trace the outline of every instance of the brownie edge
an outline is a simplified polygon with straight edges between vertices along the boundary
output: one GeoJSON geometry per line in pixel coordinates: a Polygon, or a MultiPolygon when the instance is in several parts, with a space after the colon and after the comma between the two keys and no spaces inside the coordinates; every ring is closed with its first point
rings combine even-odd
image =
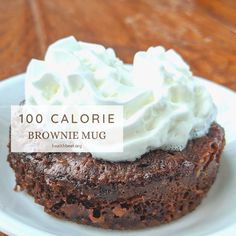
{"type": "Polygon", "coordinates": [[[16,190],[24,190],[34,197],[36,203],[41,204],[47,213],[56,217],[69,220],[78,223],[113,229],[135,229],[159,225],[180,218],[195,209],[206,195],[215,180],[219,166],[223,149],[225,144],[224,131],[217,123],[213,123],[207,135],[189,141],[185,149],[180,152],[163,151],[158,149],[145,154],[138,160],[131,162],[109,162],[92,158],[91,153],[12,153],[9,146],[8,161],[16,176],[16,190]]]}

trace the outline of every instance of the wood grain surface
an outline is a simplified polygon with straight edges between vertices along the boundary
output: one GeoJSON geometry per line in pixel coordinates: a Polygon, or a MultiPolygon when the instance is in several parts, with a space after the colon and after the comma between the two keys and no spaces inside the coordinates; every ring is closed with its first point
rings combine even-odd
{"type": "Polygon", "coordinates": [[[0,80],[16,74],[24,72],[28,63],[31,58],[37,58],[42,59],[48,45],[58,39],[73,34],[77,39],[104,44],[105,46],[115,48],[119,57],[131,64],[134,53],[138,50],[144,50],[153,45],[163,45],[167,48],[173,48],[179,52],[191,66],[194,73],[224,85],[236,91],[236,0],[230,0],[49,0],[0,0],[0,80]]]}
{"type": "Polygon", "coordinates": [[[74,35],[80,40],[100,43],[115,48],[118,55],[126,62],[132,62],[133,55],[138,50],[143,50],[152,45],[163,45],[167,48],[174,48],[181,54],[190,65],[195,74],[217,82],[236,90],[236,0],[125,0],[26,0],[0,0],[0,79],[4,79],[12,75],[24,72],[28,63],[31,58],[42,58],[48,45],[59,38],[70,35],[74,35]]]}

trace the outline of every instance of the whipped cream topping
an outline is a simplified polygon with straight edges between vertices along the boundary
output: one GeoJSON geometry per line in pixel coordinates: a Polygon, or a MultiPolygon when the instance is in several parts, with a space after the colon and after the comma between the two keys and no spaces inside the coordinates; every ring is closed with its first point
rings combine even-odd
{"type": "Polygon", "coordinates": [[[94,157],[111,161],[132,161],[151,150],[159,148],[166,150],[183,150],[190,139],[205,135],[216,116],[216,108],[209,93],[192,74],[189,67],[175,50],[166,50],[162,47],[151,47],[146,51],[140,51],[135,54],[133,64],[129,66],[116,57],[114,50],[110,48],[106,49],[101,45],[77,41],[73,36],[60,40],[49,46],[44,61],[33,59],[27,67],[25,86],[26,105],[123,105],[124,109],[124,153],[92,153],[94,157]]]}

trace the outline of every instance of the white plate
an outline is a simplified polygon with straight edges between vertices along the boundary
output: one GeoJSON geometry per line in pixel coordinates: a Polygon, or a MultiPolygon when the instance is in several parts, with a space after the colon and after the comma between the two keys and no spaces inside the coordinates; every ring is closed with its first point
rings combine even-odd
{"type": "Polygon", "coordinates": [[[218,107],[218,122],[225,128],[227,144],[224,153],[219,173],[216,182],[203,202],[196,210],[184,217],[169,224],[158,227],[150,228],[142,230],[124,232],[120,231],[105,230],[76,224],[56,219],[48,215],[44,212],[42,207],[34,203],[33,199],[24,193],[17,193],[13,191],[14,183],[15,185],[13,172],[6,161],[7,155],[8,130],[10,117],[10,104],[18,104],[24,98],[24,75],[19,75],[0,83],[0,230],[11,235],[30,236],[44,236],[48,235],[69,236],[81,235],[85,236],[102,235],[109,236],[107,235],[118,236],[116,235],[138,236],[142,235],[149,236],[153,235],[164,236],[174,235],[177,236],[195,236],[218,235],[236,236],[236,136],[236,116],[235,112],[236,94],[225,88],[211,82],[205,80],[201,80],[204,85],[209,89],[218,107]]]}

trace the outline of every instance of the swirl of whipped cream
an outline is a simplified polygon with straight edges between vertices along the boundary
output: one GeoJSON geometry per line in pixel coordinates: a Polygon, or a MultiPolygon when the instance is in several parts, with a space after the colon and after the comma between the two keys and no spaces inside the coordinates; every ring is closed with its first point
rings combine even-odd
{"type": "Polygon", "coordinates": [[[73,36],[60,40],[48,47],[44,61],[33,59],[28,66],[26,76],[25,86],[26,104],[31,105],[115,105],[124,105],[124,153],[93,153],[93,157],[111,161],[132,161],[149,151],[158,148],[166,150],[183,150],[190,139],[205,135],[216,116],[216,108],[209,93],[192,74],[189,67],[174,50],[166,50],[162,47],[151,47],[146,51],[136,52],[132,66],[127,66],[121,60],[117,58],[113,49],[107,49],[100,45],[77,41],[73,36]]]}

